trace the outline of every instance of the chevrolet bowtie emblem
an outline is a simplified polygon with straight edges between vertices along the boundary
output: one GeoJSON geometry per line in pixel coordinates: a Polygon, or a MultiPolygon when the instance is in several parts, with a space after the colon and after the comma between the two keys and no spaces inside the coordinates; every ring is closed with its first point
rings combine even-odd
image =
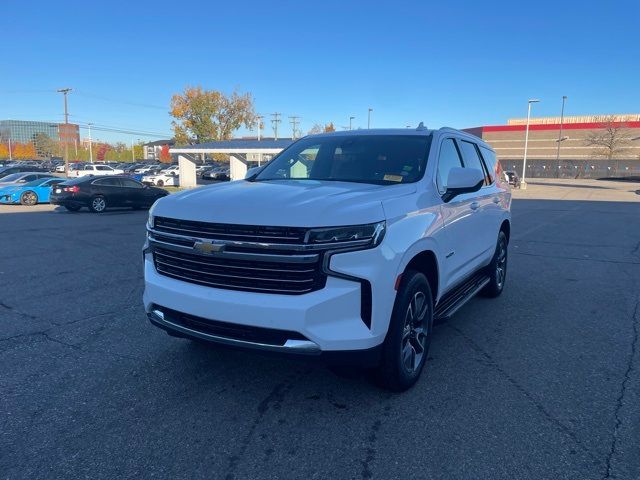
{"type": "Polygon", "coordinates": [[[224,249],[224,244],[217,244],[209,242],[205,242],[197,241],[194,245],[193,249],[202,254],[210,254],[220,252],[224,249]]]}

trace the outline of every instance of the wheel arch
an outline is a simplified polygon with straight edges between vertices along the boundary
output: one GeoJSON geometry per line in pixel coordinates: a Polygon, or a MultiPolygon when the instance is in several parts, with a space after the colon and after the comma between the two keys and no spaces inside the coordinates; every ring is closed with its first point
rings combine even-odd
{"type": "Polygon", "coordinates": [[[402,270],[401,274],[409,270],[415,270],[424,274],[428,279],[431,290],[433,301],[436,302],[438,297],[440,282],[440,270],[435,252],[430,249],[426,249],[414,253],[402,270]]]}
{"type": "Polygon", "coordinates": [[[504,231],[507,240],[507,244],[509,243],[510,239],[511,230],[510,221],[509,219],[504,219],[500,227],[500,231],[504,231]]]}

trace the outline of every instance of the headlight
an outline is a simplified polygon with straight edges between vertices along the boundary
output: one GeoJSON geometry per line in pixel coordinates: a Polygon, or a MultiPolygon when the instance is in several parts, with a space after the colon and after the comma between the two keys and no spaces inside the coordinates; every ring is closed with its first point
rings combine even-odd
{"type": "Polygon", "coordinates": [[[386,228],[386,221],[376,223],[361,225],[315,229],[308,230],[306,242],[310,244],[336,244],[345,243],[345,247],[353,244],[354,245],[369,247],[377,246],[382,241],[386,228]]]}

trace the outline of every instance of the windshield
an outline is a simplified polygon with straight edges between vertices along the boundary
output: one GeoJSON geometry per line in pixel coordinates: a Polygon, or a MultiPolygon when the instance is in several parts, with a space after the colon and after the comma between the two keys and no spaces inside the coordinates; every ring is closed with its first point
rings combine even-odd
{"type": "Polygon", "coordinates": [[[361,135],[356,134],[348,136],[336,135],[304,138],[291,145],[270,162],[254,179],[254,181],[279,180],[320,180],[383,184],[410,183],[418,181],[423,176],[432,136],[417,135],[361,135]]]}

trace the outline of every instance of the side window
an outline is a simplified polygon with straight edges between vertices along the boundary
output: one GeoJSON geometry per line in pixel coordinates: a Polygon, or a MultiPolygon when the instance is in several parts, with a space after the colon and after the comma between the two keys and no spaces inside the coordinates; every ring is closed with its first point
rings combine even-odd
{"type": "Polygon", "coordinates": [[[462,165],[458,151],[453,139],[449,138],[443,141],[440,148],[438,163],[437,182],[440,193],[445,193],[447,186],[447,181],[450,170],[456,167],[462,167],[462,165]]]}
{"type": "Polygon", "coordinates": [[[104,178],[98,180],[94,182],[94,185],[104,186],[115,187],[120,187],[120,183],[117,178],[104,178]]]}
{"type": "Polygon", "coordinates": [[[495,152],[485,147],[480,147],[481,154],[488,172],[488,174],[491,178],[491,184],[498,178],[500,178],[501,170],[500,164],[497,160],[495,152]]]}
{"type": "Polygon", "coordinates": [[[24,177],[21,180],[23,183],[30,182],[34,180],[38,179],[38,175],[28,175],[24,177]]]}
{"type": "Polygon", "coordinates": [[[125,178],[119,178],[119,180],[123,187],[134,188],[143,188],[143,186],[137,182],[133,180],[125,178]]]}
{"type": "Polygon", "coordinates": [[[486,186],[492,184],[491,179],[488,174],[482,163],[476,144],[462,140],[458,140],[462,152],[465,168],[474,168],[478,169],[483,173],[484,177],[484,185],[486,186]]]}

